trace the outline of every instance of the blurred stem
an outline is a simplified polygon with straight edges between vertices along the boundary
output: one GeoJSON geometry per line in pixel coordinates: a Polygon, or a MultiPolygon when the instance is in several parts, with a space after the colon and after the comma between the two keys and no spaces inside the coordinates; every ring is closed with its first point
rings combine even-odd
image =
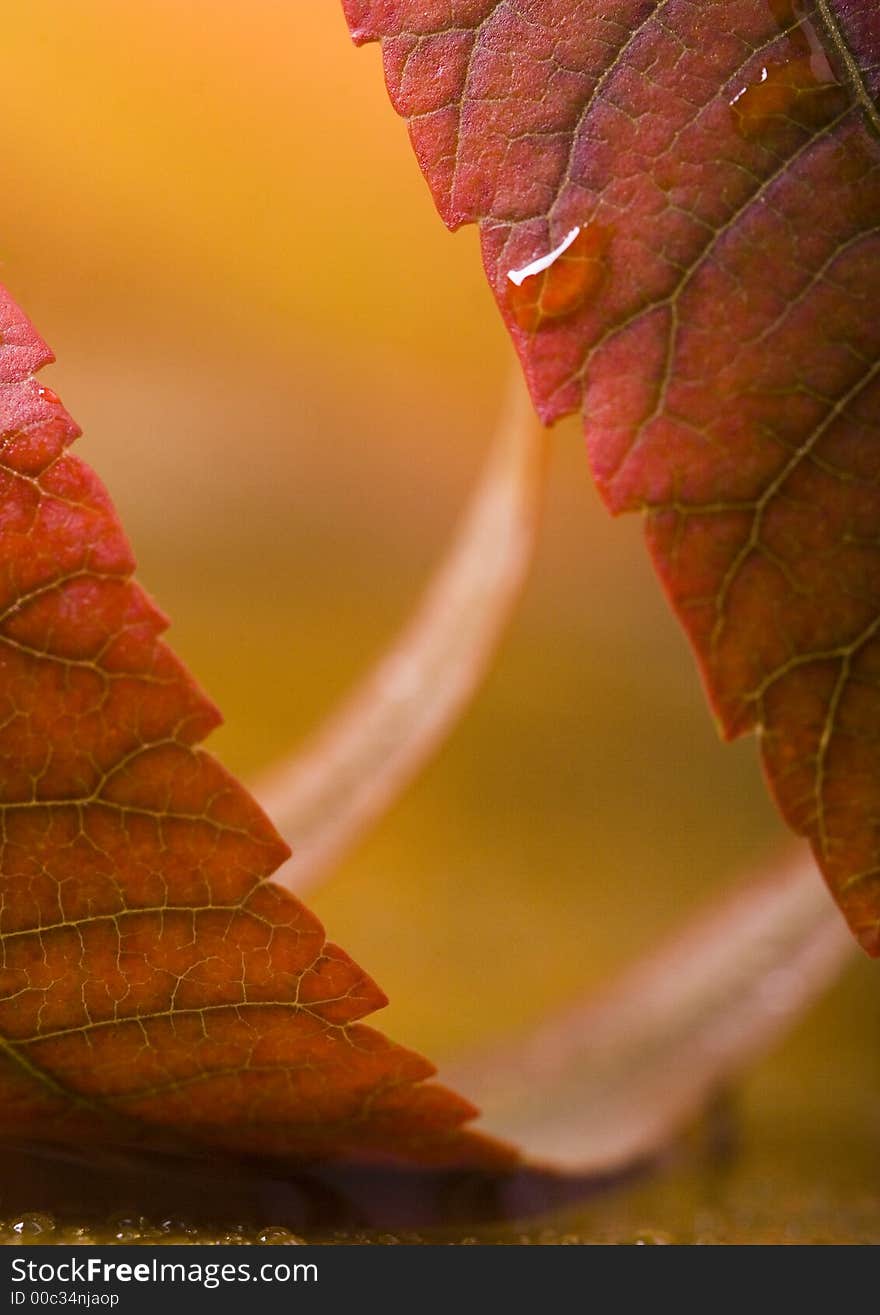
{"type": "MultiPolygon", "coordinates": [[[[629,970],[600,999],[586,999],[514,1041],[452,1066],[442,1077],[478,1103],[490,1132],[519,1144],[532,1164],[581,1175],[610,1172],[657,1153],[732,1078],[774,1043],[836,976],[854,946],[811,860],[803,859],[725,898],[629,970]]],[[[253,792],[295,850],[275,878],[299,893],[308,887],[389,808],[456,722],[484,675],[528,573],[537,534],[549,443],[516,372],[486,471],[447,554],[415,613],[387,653],[302,750],[269,771],[253,792]]]]}
{"type": "Polygon", "coordinates": [[[272,768],[251,789],[295,852],[274,878],[299,893],[310,887],[393,803],[453,727],[483,678],[528,573],[537,534],[549,443],[547,430],[538,422],[517,369],[486,470],[452,544],[415,613],[386,654],[303,749],[272,768]]]}
{"type": "Polygon", "coordinates": [[[585,1000],[520,1038],[445,1069],[441,1077],[477,1103],[491,1132],[520,1145],[530,1163],[579,1174],[611,1171],[656,1154],[725,1084],[778,1039],[833,980],[854,951],[854,944],[811,858],[807,857],[722,899],[621,976],[602,997],[585,1000]]]}

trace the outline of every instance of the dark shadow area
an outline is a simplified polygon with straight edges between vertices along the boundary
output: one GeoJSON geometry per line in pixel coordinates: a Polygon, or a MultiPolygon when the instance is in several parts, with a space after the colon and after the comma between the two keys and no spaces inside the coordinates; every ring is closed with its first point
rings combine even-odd
{"type": "Polygon", "coordinates": [[[24,1145],[3,1148],[0,1181],[0,1210],[4,1216],[47,1215],[58,1223],[106,1229],[108,1219],[149,1219],[170,1235],[192,1224],[202,1229],[265,1225],[267,1221],[297,1233],[317,1234],[336,1229],[457,1228],[532,1219],[588,1199],[639,1176],[646,1166],[608,1175],[566,1176],[523,1168],[503,1173],[380,1167],[335,1162],[294,1169],[279,1164],[202,1155],[157,1153],[134,1149],[74,1149],[57,1146],[24,1145]]]}

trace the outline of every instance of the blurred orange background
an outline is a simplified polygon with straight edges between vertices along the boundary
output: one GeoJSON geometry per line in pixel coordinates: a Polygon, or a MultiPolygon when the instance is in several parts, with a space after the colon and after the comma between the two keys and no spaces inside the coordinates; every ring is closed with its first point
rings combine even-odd
{"type": "MultiPolygon", "coordinates": [[[[39,6],[8,6],[3,15],[3,163],[7,198],[0,233],[1,275],[58,354],[50,379],[87,433],[79,447],[109,485],[139,555],[141,579],[173,619],[170,637],[227,717],[211,746],[235,771],[248,775],[288,751],[315,725],[404,620],[453,526],[486,451],[512,358],[481,270],[475,233],[444,231],[383,88],[378,51],[351,48],[338,0],[150,0],[43,0],[39,6]]],[[[688,651],[651,575],[635,517],[613,524],[592,491],[579,427],[573,420],[558,427],[543,541],[528,596],[482,697],[423,779],[310,903],[392,996],[381,1026],[437,1057],[541,1015],[636,955],[684,913],[772,856],[784,836],[764,792],[753,742],[720,745],[688,651]]],[[[854,1158],[875,1151],[878,1078],[875,969],[862,962],[780,1053],[760,1066],[745,1088],[752,1121],[766,1136],[850,1137],[854,1158]]]]}

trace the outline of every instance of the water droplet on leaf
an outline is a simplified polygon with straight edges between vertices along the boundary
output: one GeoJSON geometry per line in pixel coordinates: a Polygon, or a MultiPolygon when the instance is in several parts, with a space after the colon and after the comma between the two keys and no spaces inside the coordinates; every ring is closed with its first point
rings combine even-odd
{"type": "Polygon", "coordinates": [[[837,82],[824,51],[813,50],[809,53],[783,63],[764,66],[758,79],[742,88],[730,102],[735,125],[740,135],[749,140],[758,138],[786,121],[795,122],[806,127],[817,127],[845,109],[848,97],[845,89],[837,82]]]}
{"type": "Polygon", "coordinates": [[[611,238],[611,228],[594,222],[585,225],[572,228],[555,248],[520,268],[509,271],[507,277],[508,300],[517,325],[533,334],[546,323],[571,315],[599,291],[607,272],[607,253],[611,238]]]}

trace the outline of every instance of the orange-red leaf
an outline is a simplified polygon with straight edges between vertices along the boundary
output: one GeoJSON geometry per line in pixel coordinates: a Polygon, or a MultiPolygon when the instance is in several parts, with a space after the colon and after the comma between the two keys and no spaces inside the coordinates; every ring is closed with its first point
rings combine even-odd
{"type": "Polygon", "coordinates": [[[293,896],[267,880],[288,851],[252,798],[198,743],[220,718],[160,637],[167,622],[132,579],[132,554],[105,491],[91,471],[65,450],[79,431],[53,393],[32,376],[52,356],[8,295],[0,290],[0,941],[0,1136],[56,1140],[189,1138],[232,1151],[307,1158],[326,1155],[389,1156],[426,1162],[503,1163],[508,1151],[461,1129],[472,1107],[440,1086],[425,1083],[432,1065],[357,1021],[386,1003],[382,992],[343,951],[326,942],[322,926],[293,896]]]}
{"type": "Polygon", "coordinates": [[[727,736],[758,727],[771,787],[789,824],[809,837],[830,885],[865,948],[880,953],[880,108],[880,6],[868,0],[342,0],[356,40],[381,39],[388,83],[446,223],[479,222],[486,268],[545,419],[582,407],[594,473],[612,510],[644,510],[649,542],[661,578],[695,646],[712,701],[727,736]]]}

